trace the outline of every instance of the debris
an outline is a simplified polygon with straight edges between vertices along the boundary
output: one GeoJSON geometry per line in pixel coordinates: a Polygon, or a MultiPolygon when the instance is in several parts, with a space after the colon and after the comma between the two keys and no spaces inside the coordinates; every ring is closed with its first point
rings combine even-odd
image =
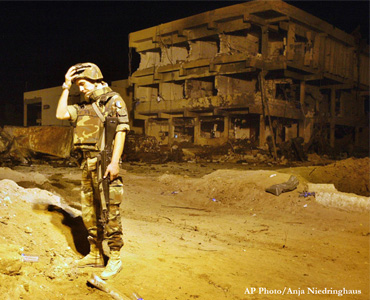
{"type": "Polygon", "coordinates": [[[33,232],[32,228],[31,228],[27,226],[25,230],[25,233],[31,234],[33,232]]]}
{"type": "Polygon", "coordinates": [[[4,131],[6,130],[2,129],[0,131],[0,148],[1,158],[1,162],[5,162],[13,164],[16,163],[27,164],[28,162],[29,151],[21,150],[18,146],[16,139],[10,134],[4,131]]]}
{"type": "Polygon", "coordinates": [[[273,194],[277,196],[284,192],[288,192],[293,190],[296,189],[299,183],[298,179],[293,175],[291,175],[288,181],[280,184],[269,186],[271,187],[266,188],[266,190],[265,191],[273,194]]]}
{"type": "Polygon", "coordinates": [[[72,146],[73,127],[57,126],[36,126],[26,127],[8,126],[4,126],[3,131],[14,139],[16,147],[20,150],[33,151],[53,155],[64,158],[69,157],[72,146]]]}
{"type": "Polygon", "coordinates": [[[174,191],[170,194],[178,194],[180,192],[176,191],[174,191]]]}
{"type": "Polygon", "coordinates": [[[169,218],[167,217],[161,217],[168,220],[171,222],[173,221],[169,218]]]}
{"type": "Polygon", "coordinates": [[[100,277],[93,273],[90,279],[88,279],[88,283],[92,284],[92,285],[101,290],[105,292],[110,295],[113,299],[120,300],[126,300],[115,291],[103,280],[100,277]]]}
{"type": "Polygon", "coordinates": [[[300,193],[299,196],[300,197],[305,197],[305,198],[309,196],[315,196],[315,192],[302,192],[304,193],[300,193]]]}
{"type": "Polygon", "coordinates": [[[182,162],[183,158],[182,159],[183,153],[181,148],[180,148],[178,144],[173,144],[170,150],[169,160],[172,161],[178,162],[182,162]]]}
{"type": "Polygon", "coordinates": [[[316,169],[317,168],[312,168],[314,169],[309,173],[309,177],[316,169]]]}
{"type": "Polygon", "coordinates": [[[274,174],[270,175],[270,178],[277,176],[275,175],[277,174],[274,174]]]}
{"type": "Polygon", "coordinates": [[[279,144],[278,147],[280,151],[281,155],[289,160],[300,161],[307,161],[307,156],[304,150],[302,145],[304,141],[301,137],[296,137],[298,138],[293,138],[279,144]]]}
{"type": "Polygon", "coordinates": [[[37,262],[39,261],[39,257],[34,255],[27,255],[23,253],[21,254],[22,258],[22,261],[25,262],[37,262]]]}
{"type": "Polygon", "coordinates": [[[199,148],[182,148],[182,154],[184,158],[185,161],[191,160],[195,158],[200,151],[199,148]]]}
{"type": "Polygon", "coordinates": [[[306,204],[302,207],[307,207],[309,205],[306,204]]]}
{"type": "Polygon", "coordinates": [[[351,193],[338,192],[333,184],[316,184],[308,183],[308,189],[309,191],[313,189],[315,190],[315,200],[319,203],[325,206],[339,208],[351,211],[370,211],[370,197],[361,196],[351,193]]]}
{"type": "Polygon", "coordinates": [[[52,164],[59,161],[59,166],[76,166],[76,160],[73,156],[75,151],[71,153],[72,145],[72,139],[73,127],[56,126],[36,126],[28,127],[4,126],[3,130],[0,127],[0,151],[1,155],[0,160],[0,164],[11,166],[20,164],[23,165],[29,165],[33,162],[41,159],[43,161],[51,161],[52,164]]]}
{"type": "Polygon", "coordinates": [[[9,151],[10,148],[12,143],[12,139],[10,135],[6,133],[2,130],[0,130],[0,153],[3,153],[9,151]]]}
{"type": "Polygon", "coordinates": [[[133,292],[130,298],[130,299],[135,300],[144,300],[138,293],[134,292],[133,292]]]}
{"type": "Polygon", "coordinates": [[[334,185],[335,184],[319,184],[309,183],[307,184],[308,190],[308,192],[311,192],[314,188],[315,192],[337,192],[337,190],[334,185]]]}
{"type": "Polygon", "coordinates": [[[206,209],[198,208],[188,207],[176,206],[162,205],[162,207],[175,208],[184,209],[197,210],[202,211],[206,211],[206,209]]]}
{"type": "Polygon", "coordinates": [[[145,136],[141,134],[128,134],[127,136],[124,153],[126,155],[125,159],[129,161],[159,162],[161,163],[167,159],[168,155],[161,147],[159,143],[155,137],[151,136],[145,136]]]}

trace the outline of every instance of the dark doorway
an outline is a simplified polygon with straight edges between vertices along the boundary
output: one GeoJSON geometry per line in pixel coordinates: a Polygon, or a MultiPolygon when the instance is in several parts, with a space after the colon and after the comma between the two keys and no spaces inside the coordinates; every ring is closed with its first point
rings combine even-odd
{"type": "Polygon", "coordinates": [[[37,103],[29,104],[27,104],[27,126],[37,126],[41,125],[41,102],[37,103]]]}

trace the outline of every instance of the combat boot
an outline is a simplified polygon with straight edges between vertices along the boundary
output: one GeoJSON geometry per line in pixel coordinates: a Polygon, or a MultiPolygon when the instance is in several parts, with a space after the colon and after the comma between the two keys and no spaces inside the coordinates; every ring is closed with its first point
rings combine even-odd
{"type": "Polygon", "coordinates": [[[90,253],[81,259],[75,261],[76,265],[81,268],[86,267],[104,267],[104,259],[99,248],[96,244],[92,239],[88,239],[90,244],[90,253]]]}
{"type": "Polygon", "coordinates": [[[121,271],[122,267],[122,262],[120,256],[120,251],[111,251],[110,257],[107,265],[105,269],[101,274],[101,278],[105,280],[111,278],[116,275],[121,271]]]}

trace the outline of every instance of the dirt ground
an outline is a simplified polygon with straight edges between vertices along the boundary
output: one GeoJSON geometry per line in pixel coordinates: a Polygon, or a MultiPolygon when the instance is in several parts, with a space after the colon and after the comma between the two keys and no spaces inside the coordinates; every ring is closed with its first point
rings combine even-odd
{"type": "MultiPolygon", "coordinates": [[[[334,183],[338,190],[369,196],[369,158],[361,159],[350,158],[323,166],[313,163],[287,168],[274,165],[172,163],[162,164],[124,163],[122,174],[125,184],[125,201],[121,204],[125,246],[120,253],[125,267],[116,277],[106,282],[124,298],[135,292],[145,299],[167,300],[218,299],[298,299],[336,299],[338,292],[346,293],[340,299],[369,299],[369,235],[369,211],[355,211],[349,207],[341,209],[324,206],[316,202],[314,196],[300,197],[308,182],[323,183],[334,183]],[[276,196],[264,191],[269,186],[287,181],[293,173],[301,182],[296,190],[276,196]]],[[[1,299],[112,299],[109,295],[87,284],[92,273],[100,274],[102,269],[91,268],[77,269],[72,262],[87,253],[86,231],[78,214],[80,209],[79,190],[80,169],[76,168],[56,168],[46,165],[34,165],[29,167],[0,168],[0,232],[0,289],[1,299]],[[37,262],[21,262],[21,253],[39,258],[37,262]]]]}

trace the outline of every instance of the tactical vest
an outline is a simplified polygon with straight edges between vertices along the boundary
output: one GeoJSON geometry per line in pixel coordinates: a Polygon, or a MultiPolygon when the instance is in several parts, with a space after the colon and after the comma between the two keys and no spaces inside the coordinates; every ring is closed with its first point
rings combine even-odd
{"type": "MultiPolygon", "coordinates": [[[[92,104],[87,104],[82,107],[78,110],[75,129],[74,130],[74,136],[73,143],[75,149],[81,149],[85,150],[98,151],[103,149],[103,140],[104,124],[98,116],[93,107],[92,104]]],[[[109,99],[118,94],[114,92],[109,92],[98,97],[97,100],[104,105],[108,104],[109,99]]],[[[101,108],[102,114],[106,117],[110,112],[109,107],[106,107],[102,110],[101,108]]]]}

